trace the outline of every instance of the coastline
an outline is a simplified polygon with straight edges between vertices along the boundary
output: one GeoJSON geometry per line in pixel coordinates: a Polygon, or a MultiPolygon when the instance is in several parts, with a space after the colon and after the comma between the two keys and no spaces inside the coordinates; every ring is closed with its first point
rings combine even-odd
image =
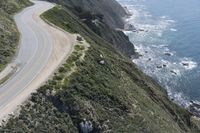
{"type": "MultiPolygon", "coordinates": [[[[52,78],[53,79],[49,81],[36,92],[31,95],[29,102],[22,107],[19,116],[13,117],[9,120],[7,124],[2,126],[1,131],[11,131],[14,129],[19,128],[25,132],[32,131],[38,131],[58,132],[62,130],[62,132],[77,132],[83,130],[84,125],[88,123],[91,125],[90,131],[95,132],[174,132],[178,133],[187,132],[199,132],[199,129],[193,121],[191,113],[174,103],[168,98],[165,90],[154,80],[142,72],[127,56],[123,56],[119,50],[114,49],[112,45],[96,34],[81,22],[76,15],[72,14],[70,10],[60,7],[56,7],[45,13],[46,19],[53,24],[58,26],[64,30],[80,34],[91,45],[87,53],[86,51],[84,60],[74,62],[73,60],[77,60],[81,55],[77,52],[69,59],[65,63],[52,78]],[[66,72],[70,71],[74,65],[77,66],[77,71],[68,77],[66,72]],[[32,122],[28,123],[27,124],[27,120],[32,122]]],[[[120,31],[120,34],[125,40],[129,39],[120,31]]],[[[109,33],[115,29],[109,29],[106,33],[109,33]]],[[[74,47],[79,49],[81,53],[83,49],[80,47],[74,47]]],[[[123,47],[125,45],[119,45],[123,47]]]]}
{"type": "MultiPolygon", "coordinates": [[[[139,48],[135,45],[133,41],[131,41],[135,48],[136,55],[133,55],[131,58],[132,62],[137,65],[139,69],[149,76],[154,79],[156,83],[157,83],[165,90],[167,95],[171,101],[183,107],[195,116],[196,116],[199,121],[200,119],[200,102],[198,101],[192,101],[194,100],[189,101],[188,99],[183,99],[181,98],[181,102],[173,97],[172,94],[172,90],[162,84],[155,76],[148,73],[135,62],[135,60],[139,60],[140,57],[144,56],[144,54],[148,53],[148,51],[144,49],[143,49],[141,53],[141,48],[139,48]],[[137,50],[140,49],[139,51],[137,50]]],[[[123,18],[124,20],[124,29],[120,29],[120,31],[124,32],[128,37],[130,39],[131,39],[129,35],[128,35],[130,32],[139,34],[139,32],[149,32],[148,29],[142,29],[135,27],[135,25],[131,23],[130,22],[130,18],[133,17],[135,18],[134,13],[134,12],[130,10],[127,6],[122,4],[118,1],[122,7],[123,7],[127,14],[128,15],[123,18]]],[[[185,58],[187,59],[181,61],[179,64],[183,66],[185,69],[189,70],[195,68],[197,65],[197,63],[189,60],[189,59],[185,58]]],[[[166,68],[167,66],[167,62],[166,64],[162,64],[158,65],[154,68],[155,70],[158,69],[166,68]]],[[[163,55],[170,57],[174,55],[174,53],[170,51],[165,51],[167,52],[163,52],[163,55]]],[[[178,71],[174,70],[170,70],[171,74],[174,75],[178,75],[179,73],[178,71]]],[[[178,31],[177,30],[173,28],[169,29],[174,32],[178,31]]],[[[148,61],[152,61],[154,59],[152,58],[148,58],[148,61]]],[[[185,94],[180,94],[183,95],[185,94]]],[[[163,18],[165,18],[164,16],[163,18]]],[[[184,96],[180,96],[182,97],[184,96]]],[[[154,73],[154,70],[153,71],[154,73]]]]}

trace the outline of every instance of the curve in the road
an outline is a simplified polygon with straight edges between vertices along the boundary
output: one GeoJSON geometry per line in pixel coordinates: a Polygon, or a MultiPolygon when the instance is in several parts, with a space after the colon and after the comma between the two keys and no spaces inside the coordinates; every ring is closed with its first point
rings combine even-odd
{"type": "Polygon", "coordinates": [[[13,112],[17,107],[19,105],[34,91],[43,83],[48,79],[48,78],[54,71],[62,61],[66,57],[71,53],[76,39],[75,35],[72,35],[56,28],[50,26],[40,19],[42,18],[38,17],[44,12],[54,7],[54,4],[42,1],[33,1],[35,4],[32,6],[27,8],[20,13],[15,16],[15,20],[18,28],[21,34],[20,48],[14,64],[17,64],[19,67],[16,73],[5,83],[0,87],[0,120],[4,119],[8,114],[13,112]]]}

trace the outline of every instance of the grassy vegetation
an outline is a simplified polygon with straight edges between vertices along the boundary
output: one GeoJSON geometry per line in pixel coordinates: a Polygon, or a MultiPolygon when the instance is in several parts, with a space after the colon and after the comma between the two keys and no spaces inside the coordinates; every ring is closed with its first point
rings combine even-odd
{"type": "Polygon", "coordinates": [[[11,61],[12,58],[15,54],[17,46],[19,39],[19,34],[17,30],[16,26],[13,19],[13,15],[23,8],[31,4],[28,0],[1,0],[0,3],[0,71],[4,68],[7,63],[11,61]]]}
{"type": "Polygon", "coordinates": [[[79,60],[84,49],[82,46],[76,46],[75,51],[55,75],[53,79],[48,81],[48,83],[40,88],[37,93],[32,94],[30,100],[23,106],[19,116],[11,118],[8,123],[1,127],[0,132],[7,132],[11,131],[20,132],[71,132],[69,133],[81,132],[83,128],[80,124],[82,122],[91,122],[93,127],[91,132],[112,132],[117,133],[128,132],[132,133],[136,132],[155,133],[169,133],[200,132],[198,128],[191,119],[191,114],[187,111],[169,100],[165,91],[155,82],[150,78],[144,74],[128,59],[120,54],[106,41],[92,31],[67,9],[60,6],[57,6],[43,15],[47,20],[63,29],[72,33],[79,33],[90,45],[90,47],[86,53],[84,60],[79,60]],[[75,66],[76,70],[68,76],[68,71],[75,66]],[[104,60],[104,64],[100,62],[104,60]]]}

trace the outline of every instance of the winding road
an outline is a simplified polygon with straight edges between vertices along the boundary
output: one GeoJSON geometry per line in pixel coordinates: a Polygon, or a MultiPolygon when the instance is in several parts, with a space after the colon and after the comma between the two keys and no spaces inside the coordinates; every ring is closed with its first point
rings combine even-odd
{"type": "Polygon", "coordinates": [[[34,5],[25,9],[15,16],[15,21],[20,33],[21,33],[20,46],[18,54],[16,58],[12,64],[14,64],[17,66],[17,70],[5,83],[0,86],[0,120],[6,119],[9,114],[16,110],[18,106],[22,104],[30,95],[33,92],[46,81],[54,72],[61,63],[72,53],[73,47],[76,42],[76,35],[72,35],[68,33],[63,31],[60,29],[49,25],[43,21],[40,17],[41,14],[50,9],[54,7],[54,4],[42,1],[33,0],[34,5]]]}

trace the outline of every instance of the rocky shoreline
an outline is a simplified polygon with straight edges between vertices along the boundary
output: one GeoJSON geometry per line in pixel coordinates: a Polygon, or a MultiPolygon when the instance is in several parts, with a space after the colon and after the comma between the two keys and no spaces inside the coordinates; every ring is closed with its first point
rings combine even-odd
{"type": "Polygon", "coordinates": [[[190,112],[200,119],[200,103],[196,101],[190,101],[190,104],[188,108],[187,108],[189,111],[190,112]]]}
{"type": "MultiPolygon", "coordinates": [[[[183,107],[186,109],[195,116],[200,119],[200,102],[196,101],[190,101],[189,106],[187,107],[183,107]]],[[[136,28],[133,24],[127,23],[125,20],[124,23],[125,21],[124,25],[124,29],[121,31],[136,32],[136,33],[143,32],[148,32],[148,30],[144,29],[136,28]]],[[[138,54],[132,56],[131,58],[132,60],[140,58],[142,56],[144,56],[140,53],[135,52],[138,54]]],[[[129,11],[127,7],[125,7],[127,6],[123,7],[126,12],[127,12],[128,16],[127,15],[126,19],[132,16],[133,14],[129,11]]],[[[161,65],[157,65],[155,69],[162,69],[167,67],[167,64],[159,64],[161,65]]],[[[186,62],[181,62],[180,64],[184,67],[186,68],[190,67],[190,63],[186,62]]],[[[173,56],[173,53],[169,52],[164,52],[163,54],[166,56],[170,57],[173,56]]],[[[171,74],[175,75],[179,74],[174,70],[170,70],[171,74]]],[[[148,61],[152,61],[154,59],[150,58],[149,57],[148,61]]],[[[148,53],[148,51],[145,51],[145,53],[148,53]]],[[[173,99],[170,100],[174,101],[173,99]]]]}

